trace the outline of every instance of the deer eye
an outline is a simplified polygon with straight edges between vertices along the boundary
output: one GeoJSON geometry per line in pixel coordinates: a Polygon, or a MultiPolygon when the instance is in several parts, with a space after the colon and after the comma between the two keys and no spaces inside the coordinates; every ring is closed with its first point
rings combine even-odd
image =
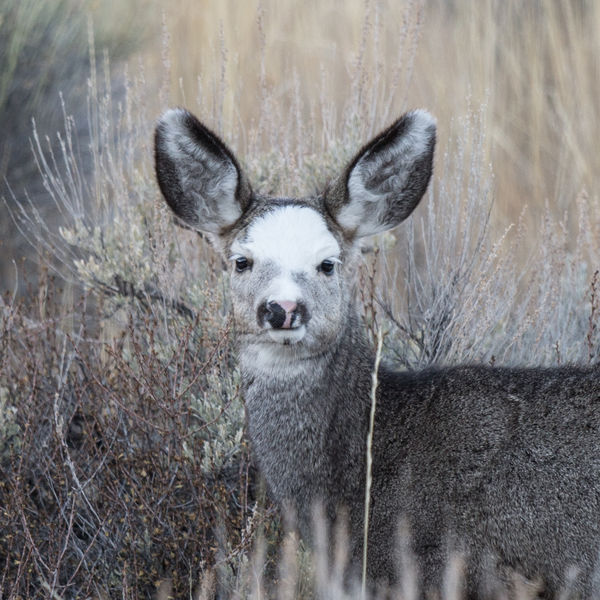
{"type": "Polygon", "coordinates": [[[326,275],[332,275],[334,270],[335,262],[329,259],[324,259],[321,263],[317,268],[318,271],[323,273],[326,275]]]}
{"type": "Polygon", "coordinates": [[[240,273],[246,270],[251,267],[251,262],[245,257],[239,257],[235,259],[236,268],[236,272],[240,273]]]}

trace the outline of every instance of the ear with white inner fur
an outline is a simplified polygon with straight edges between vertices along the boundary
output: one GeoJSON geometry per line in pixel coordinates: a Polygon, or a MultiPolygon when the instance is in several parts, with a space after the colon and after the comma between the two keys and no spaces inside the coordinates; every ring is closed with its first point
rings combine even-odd
{"type": "Polygon", "coordinates": [[[175,214],[185,223],[192,228],[212,234],[219,234],[235,223],[250,202],[251,190],[233,154],[217,136],[202,124],[190,113],[183,109],[173,109],[166,112],[159,121],[155,133],[155,164],[158,183],[167,202],[175,214]]]}
{"type": "Polygon", "coordinates": [[[406,114],[365,146],[351,162],[342,175],[325,194],[325,202],[328,210],[342,228],[354,236],[360,237],[382,232],[397,225],[407,217],[417,205],[425,192],[431,175],[435,143],[436,127],[434,118],[427,111],[417,110],[406,114]]]}

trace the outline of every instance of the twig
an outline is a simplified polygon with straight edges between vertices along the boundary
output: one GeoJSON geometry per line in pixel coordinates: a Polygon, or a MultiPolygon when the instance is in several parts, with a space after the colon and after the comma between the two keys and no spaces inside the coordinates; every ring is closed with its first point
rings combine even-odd
{"type": "Polygon", "coordinates": [[[599,306],[598,287],[598,281],[600,272],[597,269],[594,273],[590,286],[590,302],[591,306],[588,324],[588,330],[586,338],[588,349],[588,358],[590,365],[595,357],[594,346],[594,335],[597,328],[596,321],[596,314],[598,311],[599,306]]]}
{"type": "Polygon", "coordinates": [[[372,480],[372,446],[374,429],[378,381],[378,372],[382,355],[383,341],[384,336],[381,329],[377,329],[377,346],[374,366],[372,374],[371,404],[368,437],[367,438],[366,473],[365,505],[364,516],[363,545],[362,575],[361,598],[364,600],[366,596],[366,580],[368,549],[368,535],[370,504],[370,496],[372,480]]]}

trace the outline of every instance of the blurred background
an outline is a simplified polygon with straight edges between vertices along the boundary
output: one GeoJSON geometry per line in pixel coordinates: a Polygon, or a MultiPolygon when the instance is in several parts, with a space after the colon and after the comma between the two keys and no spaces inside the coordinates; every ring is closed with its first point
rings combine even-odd
{"type": "MultiPolygon", "coordinates": [[[[186,105],[224,135],[239,155],[250,161],[257,152],[288,156],[318,153],[333,136],[359,144],[409,107],[426,107],[439,119],[438,163],[453,125],[471,112],[479,113],[484,128],[483,151],[495,178],[492,226],[502,228],[518,219],[526,205],[529,230],[523,253],[534,240],[545,206],[559,220],[582,192],[596,197],[600,170],[598,102],[600,85],[600,4],[591,0],[482,0],[475,2],[452,0],[396,1],[384,0],[308,0],[302,4],[272,0],[239,2],[178,0],[173,2],[93,0],[3,0],[0,6],[0,180],[3,202],[0,206],[0,290],[14,290],[16,281],[36,274],[38,259],[22,262],[44,248],[32,248],[10,217],[10,208],[25,201],[52,228],[57,228],[61,217],[49,198],[32,151],[33,119],[41,145],[60,154],[66,115],[73,115],[71,126],[81,178],[92,169],[89,91],[97,84],[90,78],[90,43],[97,73],[107,73],[101,93],[111,95],[117,120],[129,80],[137,80],[146,114],[155,117],[168,105],[186,105]],[[343,115],[350,100],[358,118],[354,137],[345,131],[352,122],[343,115]],[[293,138],[278,133],[287,127],[296,131],[293,138]]],[[[301,185],[280,179],[273,185],[275,193],[289,193],[301,185]]]]}

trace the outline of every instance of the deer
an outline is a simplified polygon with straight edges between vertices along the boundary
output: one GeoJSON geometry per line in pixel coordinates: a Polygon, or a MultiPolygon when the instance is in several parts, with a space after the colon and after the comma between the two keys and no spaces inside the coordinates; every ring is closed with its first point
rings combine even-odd
{"type": "MultiPolygon", "coordinates": [[[[248,434],[257,465],[276,504],[294,511],[301,538],[313,543],[313,507],[318,503],[331,526],[345,515],[351,564],[360,564],[364,543],[366,459],[375,354],[358,312],[357,291],[361,240],[400,225],[412,212],[425,194],[432,174],[437,121],[426,110],[409,111],[366,144],[320,194],[300,198],[270,197],[255,192],[235,156],[220,138],[184,108],[165,111],[155,130],[155,166],[159,189],[179,222],[205,235],[223,259],[229,273],[248,434]]],[[[600,384],[596,367],[569,365],[541,368],[521,368],[486,365],[432,366],[419,371],[393,369],[382,362],[377,373],[376,406],[370,451],[372,457],[367,570],[368,581],[392,585],[398,578],[396,533],[400,519],[410,524],[411,548],[423,590],[440,589],[449,555],[458,550],[465,558],[466,596],[489,597],[492,581],[508,583],[515,573],[529,581],[537,581],[542,595],[553,598],[566,589],[582,598],[599,594],[600,506],[600,384]]]]}

